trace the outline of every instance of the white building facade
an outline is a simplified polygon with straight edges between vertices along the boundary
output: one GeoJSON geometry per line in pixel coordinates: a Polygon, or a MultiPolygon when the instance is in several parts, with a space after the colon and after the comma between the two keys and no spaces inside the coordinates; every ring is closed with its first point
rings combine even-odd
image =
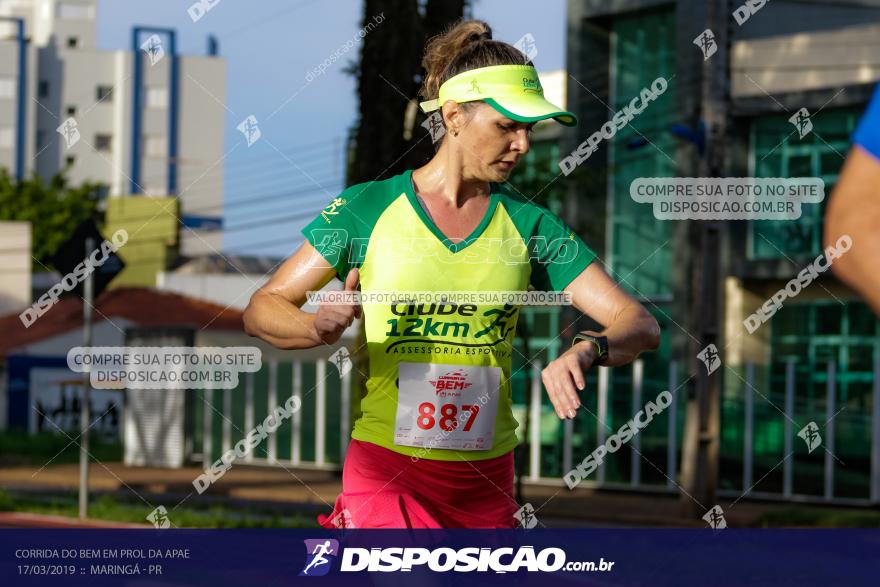
{"type": "Polygon", "coordinates": [[[96,44],[96,0],[0,0],[0,165],[19,178],[35,172],[45,179],[64,169],[72,186],[88,180],[106,185],[108,197],[132,195],[178,195],[181,206],[181,253],[188,256],[216,252],[222,248],[223,172],[226,67],[224,60],[216,55],[216,42],[209,38],[207,56],[178,56],[175,29],[146,27],[132,29],[127,50],[98,50],[96,44]]]}

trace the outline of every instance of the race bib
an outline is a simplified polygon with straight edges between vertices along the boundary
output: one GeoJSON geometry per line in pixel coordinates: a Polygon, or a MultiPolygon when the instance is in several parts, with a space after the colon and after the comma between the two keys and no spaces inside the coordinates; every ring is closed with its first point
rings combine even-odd
{"type": "Polygon", "coordinates": [[[400,362],[398,366],[399,387],[394,444],[406,446],[466,450],[487,450],[492,448],[495,423],[498,406],[501,371],[499,367],[400,362]]]}

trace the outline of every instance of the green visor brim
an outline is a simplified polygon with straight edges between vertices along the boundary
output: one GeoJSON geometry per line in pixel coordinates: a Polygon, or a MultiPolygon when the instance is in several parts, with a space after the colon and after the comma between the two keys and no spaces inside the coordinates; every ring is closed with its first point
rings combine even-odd
{"type": "Polygon", "coordinates": [[[536,95],[527,98],[513,97],[500,100],[492,98],[484,98],[484,101],[497,111],[510,119],[520,122],[534,122],[552,118],[564,126],[573,127],[577,125],[577,117],[572,113],[561,109],[540,96],[536,95]]]}

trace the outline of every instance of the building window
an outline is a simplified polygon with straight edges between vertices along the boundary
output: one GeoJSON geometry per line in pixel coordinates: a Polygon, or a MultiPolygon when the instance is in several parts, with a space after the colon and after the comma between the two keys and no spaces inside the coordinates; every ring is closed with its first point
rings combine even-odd
{"type": "Polygon", "coordinates": [[[35,140],[37,150],[41,150],[46,144],[46,131],[42,130],[37,130],[35,140]]]}
{"type": "Polygon", "coordinates": [[[0,98],[7,99],[13,99],[16,95],[17,80],[13,77],[3,76],[0,79],[0,98]]]}
{"type": "Polygon", "coordinates": [[[14,132],[12,127],[0,127],[0,148],[5,149],[11,149],[13,145],[14,137],[14,132]]]}
{"type": "MultiPolygon", "coordinates": [[[[838,465],[834,481],[834,496],[867,498],[870,484],[871,432],[871,412],[874,400],[873,391],[876,365],[880,359],[880,323],[867,305],[859,301],[822,300],[814,302],[787,304],[779,309],[771,322],[771,384],[769,390],[769,401],[775,406],[784,406],[786,363],[794,362],[794,419],[801,427],[814,420],[824,431],[828,423],[827,411],[831,408],[835,425],[835,456],[847,466],[838,465]],[[833,405],[828,405],[828,362],[835,364],[833,405]]],[[[802,454],[794,457],[795,482],[799,493],[820,495],[824,492],[821,460],[825,457],[823,450],[815,459],[802,454]]],[[[778,451],[766,462],[777,462],[785,456],[778,451]]],[[[777,429],[766,435],[779,437],[777,429]]]]}
{"type": "Polygon", "coordinates": [[[71,117],[76,115],[76,110],[77,110],[76,106],[72,105],[70,105],[66,107],[66,112],[67,116],[71,117]]]}
{"type": "Polygon", "coordinates": [[[145,87],[146,103],[146,107],[153,109],[167,109],[168,105],[168,91],[166,87],[145,87]]]}
{"type": "Polygon", "coordinates": [[[76,37],[68,37],[67,40],[67,47],[70,48],[76,48],[78,45],[78,38],[76,37]]]}
{"type": "Polygon", "coordinates": [[[165,136],[161,135],[146,135],[144,138],[144,156],[151,157],[163,158],[167,156],[167,141],[165,136]]]}
{"type": "Polygon", "coordinates": [[[112,139],[111,135],[107,134],[96,134],[94,144],[95,149],[99,151],[111,151],[112,139]]]}
{"type": "Polygon", "coordinates": [[[59,19],[68,20],[94,20],[94,6],[90,5],[84,5],[68,2],[61,2],[56,5],[56,15],[59,19]]]}
{"type": "Polygon", "coordinates": [[[74,165],[75,161],[75,157],[73,155],[69,155],[65,157],[65,164],[67,167],[71,167],[74,165]]]}
{"type": "MultiPolygon", "coordinates": [[[[662,244],[672,239],[672,223],[655,219],[651,206],[634,202],[628,189],[633,180],[642,177],[676,177],[675,163],[668,154],[676,151],[675,137],[666,130],[676,121],[676,85],[670,84],[670,88],[608,143],[608,182],[610,226],[608,259],[615,273],[627,277],[620,286],[639,297],[667,297],[672,295],[673,288],[671,267],[674,262],[672,248],[662,244]],[[643,137],[651,137],[651,143],[645,143],[643,137]]],[[[613,29],[615,39],[611,64],[613,112],[620,111],[657,77],[671,78],[676,70],[676,18],[674,9],[615,17],[613,29]]],[[[589,174],[585,174],[579,187],[585,191],[594,189],[589,174]]],[[[589,107],[602,108],[602,104],[584,91],[589,107]]]]}
{"type": "Polygon", "coordinates": [[[796,220],[759,220],[750,222],[748,253],[749,259],[779,259],[789,257],[815,257],[822,249],[822,221],[826,204],[844,161],[843,157],[849,149],[850,137],[859,116],[859,111],[847,109],[829,110],[812,119],[813,131],[799,141],[787,115],[762,117],[755,120],[751,129],[752,135],[751,162],[755,177],[819,177],[824,181],[826,198],[821,204],[802,204],[802,216],[796,220]]]}
{"type": "Polygon", "coordinates": [[[49,84],[48,80],[40,80],[38,84],[38,96],[42,98],[48,97],[49,93],[49,84]]]}
{"type": "Polygon", "coordinates": [[[110,101],[112,98],[112,86],[102,85],[98,85],[96,92],[96,99],[98,102],[105,101],[110,101]]]}

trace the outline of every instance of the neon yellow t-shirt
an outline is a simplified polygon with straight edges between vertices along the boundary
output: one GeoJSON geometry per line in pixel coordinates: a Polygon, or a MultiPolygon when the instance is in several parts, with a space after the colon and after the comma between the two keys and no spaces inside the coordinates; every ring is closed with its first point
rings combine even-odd
{"type": "MultiPolygon", "coordinates": [[[[376,444],[405,455],[438,460],[481,460],[503,455],[517,446],[510,380],[515,329],[520,307],[503,302],[467,303],[466,298],[454,303],[366,303],[363,307],[369,362],[367,393],[361,402],[362,416],[356,421],[351,437],[376,444]]],[[[388,179],[349,186],[303,229],[304,237],[332,264],[342,282],[351,268],[359,268],[361,294],[373,292],[526,292],[530,284],[538,291],[561,291],[595,259],[595,253],[558,217],[504,185],[492,183],[488,211],[470,236],[457,244],[448,240],[425,213],[411,187],[412,169],[388,179]]]]}

